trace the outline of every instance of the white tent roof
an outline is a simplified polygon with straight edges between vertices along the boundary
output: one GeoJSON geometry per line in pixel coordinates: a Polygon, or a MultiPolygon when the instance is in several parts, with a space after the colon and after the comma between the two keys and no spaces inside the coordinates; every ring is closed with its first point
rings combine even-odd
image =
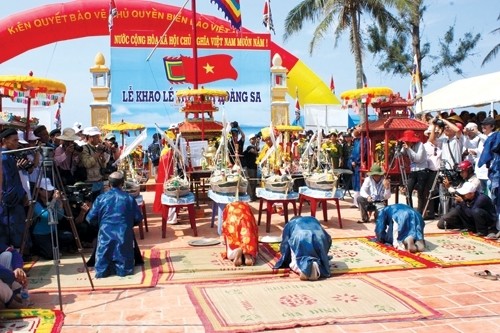
{"type": "Polygon", "coordinates": [[[469,107],[477,107],[486,105],[500,101],[500,71],[484,75],[458,80],[442,88],[441,88],[422,97],[422,109],[424,113],[445,110],[469,107]]]}

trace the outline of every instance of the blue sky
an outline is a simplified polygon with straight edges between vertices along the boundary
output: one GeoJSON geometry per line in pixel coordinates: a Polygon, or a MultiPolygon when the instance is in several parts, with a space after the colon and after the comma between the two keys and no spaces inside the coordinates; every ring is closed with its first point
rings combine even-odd
{"type": "MultiPolygon", "coordinates": [[[[109,66],[110,56],[109,37],[91,37],[81,39],[56,43],[28,51],[0,65],[0,74],[26,74],[30,71],[39,76],[44,76],[64,82],[68,90],[66,101],[63,105],[63,126],[70,126],[76,121],[82,122],[87,127],[90,123],[89,104],[93,101],[90,90],[92,79],[89,69],[93,64],[95,55],[99,52],[103,53],[109,66]]],[[[500,22],[496,20],[500,12],[500,3],[496,0],[426,0],[427,9],[422,27],[422,39],[432,43],[432,50],[437,51],[438,39],[450,25],[455,24],[456,37],[466,32],[481,33],[482,37],[474,55],[463,63],[463,77],[450,72],[437,75],[430,79],[424,89],[424,94],[437,89],[457,79],[493,72],[500,68],[500,56],[485,66],[481,67],[482,60],[488,51],[499,42],[499,36],[490,34],[493,29],[500,27],[500,22]]],[[[271,36],[274,41],[298,57],[328,84],[333,74],[337,96],[342,92],[355,87],[355,73],[354,62],[349,49],[347,35],[340,40],[337,48],[333,48],[333,37],[327,37],[319,45],[311,56],[307,50],[315,24],[306,25],[302,31],[285,42],[282,40],[284,20],[288,12],[301,1],[297,0],[275,0],[271,3],[276,35],[271,36]]],[[[364,65],[369,86],[388,86],[406,96],[409,84],[409,78],[394,77],[376,70],[377,60],[366,54],[364,65]]],[[[241,0],[243,26],[255,32],[263,32],[262,15],[264,0],[241,0]]],[[[47,4],[65,2],[45,0],[1,1],[0,8],[2,17],[47,4]]],[[[197,7],[199,12],[222,17],[216,7],[207,0],[198,0],[197,7]]],[[[270,119],[253,119],[245,114],[241,114],[240,122],[245,124],[266,125],[270,119]]],[[[160,1],[177,6],[184,4],[184,0],[160,1]]],[[[4,101],[4,105],[11,105],[8,101],[4,101]]],[[[121,0],[116,0],[118,8],[121,0]]],[[[423,67],[431,65],[424,62],[423,67]]]]}

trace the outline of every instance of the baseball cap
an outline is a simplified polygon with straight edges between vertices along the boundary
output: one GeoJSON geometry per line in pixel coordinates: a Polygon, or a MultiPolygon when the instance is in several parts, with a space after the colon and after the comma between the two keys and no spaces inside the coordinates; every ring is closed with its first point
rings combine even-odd
{"type": "Polygon", "coordinates": [[[17,131],[18,137],[18,142],[22,144],[28,144],[28,143],[24,138],[24,132],[20,130],[17,131]]]}
{"type": "Polygon", "coordinates": [[[478,127],[476,123],[472,122],[469,122],[465,127],[466,130],[473,130],[477,128],[478,127]]]}
{"type": "Polygon", "coordinates": [[[495,126],[495,122],[494,118],[490,117],[486,117],[481,123],[481,125],[490,125],[495,126]]]}
{"type": "Polygon", "coordinates": [[[41,178],[39,187],[47,191],[53,191],[55,189],[51,182],[50,178],[41,178]]]}
{"type": "Polygon", "coordinates": [[[101,133],[97,127],[95,126],[91,127],[88,127],[83,130],[83,134],[89,136],[101,135],[101,133]]]}
{"type": "Polygon", "coordinates": [[[456,190],[460,195],[464,195],[470,193],[476,192],[476,186],[470,182],[465,182],[461,187],[456,190]]]}

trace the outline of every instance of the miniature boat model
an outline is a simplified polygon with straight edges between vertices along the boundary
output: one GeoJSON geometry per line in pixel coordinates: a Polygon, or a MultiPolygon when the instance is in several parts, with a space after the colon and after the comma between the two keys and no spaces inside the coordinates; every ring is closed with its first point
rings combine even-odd
{"type": "Polygon", "coordinates": [[[220,194],[231,195],[236,195],[237,193],[240,195],[245,195],[247,192],[248,180],[239,172],[234,172],[228,169],[224,169],[220,170],[215,170],[210,178],[210,184],[212,191],[220,194]]]}
{"type": "Polygon", "coordinates": [[[286,175],[272,175],[264,179],[264,185],[265,189],[272,192],[283,193],[287,193],[292,191],[293,185],[293,180],[290,175],[284,174],[286,175]]]}
{"type": "Polygon", "coordinates": [[[325,171],[323,172],[314,172],[308,175],[304,174],[305,182],[307,187],[317,190],[330,191],[335,191],[337,187],[338,179],[338,175],[331,171],[325,171]]]}
{"type": "Polygon", "coordinates": [[[140,185],[138,184],[134,181],[128,180],[126,180],[123,187],[123,190],[131,195],[131,196],[136,197],[140,195],[140,185]]]}
{"type": "Polygon", "coordinates": [[[187,195],[190,191],[190,183],[184,178],[177,176],[175,176],[170,178],[164,182],[164,194],[171,197],[175,197],[178,198],[187,195]]]}

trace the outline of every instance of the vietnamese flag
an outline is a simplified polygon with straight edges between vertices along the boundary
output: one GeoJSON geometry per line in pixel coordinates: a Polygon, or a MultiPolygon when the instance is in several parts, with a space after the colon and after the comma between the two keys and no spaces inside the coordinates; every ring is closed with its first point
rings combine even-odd
{"type": "MultiPolygon", "coordinates": [[[[198,84],[203,84],[225,79],[229,79],[236,80],[238,76],[237,72],[231,64],[232,56],[225,54],[217,54],[213,55],[198,57],[198,84]]],[[[164,62],[167,79],[168,79],[170,83],[188,83],[195,84],[195,79],[194,58],[182,55],[179,57],[164,57],[164,62]]]]}

